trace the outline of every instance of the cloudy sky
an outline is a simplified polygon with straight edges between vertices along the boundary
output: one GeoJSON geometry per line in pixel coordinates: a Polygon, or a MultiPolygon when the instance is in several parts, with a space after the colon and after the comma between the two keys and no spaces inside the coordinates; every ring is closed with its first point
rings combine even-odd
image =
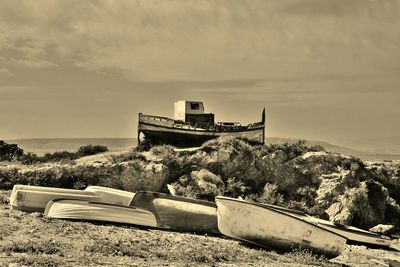
{"type": "Polygon", "coordinates": [[[184,99],[205,101],[206,112],[214,112],[218,121],[239,121],[245,123],[258,121],[263,107],[267,108],[267,136],[295,137],[331,141],[353,138],[379,138],[400,135],[400,0],[312,0],[186,1],[147,1],[57,1],[53,0],[29,1],[6,0],[0,2],[0,139],[47,137],[136,137],[137,112],[158,115],[173,116],[173,101],[184,99]]]}

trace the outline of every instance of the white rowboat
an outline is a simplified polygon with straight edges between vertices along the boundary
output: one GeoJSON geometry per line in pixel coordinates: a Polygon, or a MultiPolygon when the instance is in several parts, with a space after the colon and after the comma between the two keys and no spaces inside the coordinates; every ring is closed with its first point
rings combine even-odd
{"type": "Polygon", "coordinates": [[[21,190],[19,189],[12,192],[10,199],[10,204],[12,209],[17,210],[28,211],[33,212],[31,211],[43,212],[45,209],[48,202],[55,199],[66,198],[71,199],[91,201],[100,201],[102,199],[88,192],[81,194],[74,192],[65,192],[41,191],[21,190]]]}
{"type": "Polygon", "coordinates": [[[157,225],[156,218],[152,212],[142,209],[112,204],[66,199],[50,201],[47,205],[44,216],[50,218],[71,219],[108,222],[137,225],[151,227],[156,227],[157,225]]]}
{"type": "Polygon", "coordinates": [[[331,231],[322,228],[314,224],[301,219],[295,216],[254,203],[236,199],[224,197],[216,197],[218,221],[218,228],[221,233],[230,237],[255,244],[264,247],[277,248],[282,250],[289,251],[295,248],[310,249],[315,252],[323,254],[328,257],[336,257],[342,252],[346,243],[346,238],[331,231]]]}

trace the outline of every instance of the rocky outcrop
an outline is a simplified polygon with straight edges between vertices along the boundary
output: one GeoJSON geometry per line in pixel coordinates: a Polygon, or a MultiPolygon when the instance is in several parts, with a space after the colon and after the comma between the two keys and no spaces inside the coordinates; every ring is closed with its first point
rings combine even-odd
{"type": "Polygon", "coordinates": [[[82,188],[88,185],[103,185],[130,191],[145,190],[166,192],[189,197],[212,200],[218,195],[237,197],[276,204],[301,210],[311,214],[344,224],[349,224],[367,229],[378,224],[391,224],[400,227],[400,162],[364,163],[359,159],[325,151],[317,147],[306,147],[303,143],[275,145],[251,146],[243,140],[228,138],[222,138],[206,142],[201,148],[191,149],[176,149],[170,146],[156,146],[146,152],[132,151],[128,153],[106,157],[101,160],[88,160],[76,162],[28,165],[20,165],[0,164],[0,185],[7,190],[16,183],[74,188],[82,188]]]}
{"type": "Polygon", "coordinates": [[[391,225],[379,224],[369,229],[369,231],[383,235],[389,236],[393,234],[397,231],[396,227],[393,225],[391,225]]]}
{"type": "Polygon", "coordinates": [[[175,195],[188,197],[193,198],[208,199],[206,200],[214,201],[214,198],[219,195],[223,195],[225,185],[221,178],[207,170],[203,169],[197,171],[193,171],[189,174],[181,176],[178,181],[172,184],[168,185],[169,192],[175,195]]]}

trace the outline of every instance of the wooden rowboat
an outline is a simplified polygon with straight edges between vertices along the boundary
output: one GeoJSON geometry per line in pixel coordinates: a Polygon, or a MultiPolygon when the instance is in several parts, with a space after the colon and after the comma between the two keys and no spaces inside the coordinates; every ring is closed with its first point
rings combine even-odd
{"type": "Polygon", "coordinates": [[[91,202],[87,201],[66,199],[60,199],[58,200],[53,200],[49,202],[45,210],[44,216],[50,218],[70,219],[81,220],[98,221],[137,225],[151,227],[156,227],[157,225],[156,218],[152,212],[142,209],[131,207],[112,204],[91,202]]]}
{"type": "Polygon", "coordinates": [[[49,201],[56,199],[65,198],[78,200],[95,201],[101,201],[101,198],[95,196],[90,192],[85,192],[81,194],[77,192],[59,191],[35,191],[19,189],[12,192],[10,199],[10,204],[12,209],[33,212],[33,211],[42,212],[44,211],[49,201]]]}
{"type": "Polygon", "coordinates": [[[100,197],[104,203],[116,204],[118,205],[129,206],[135,194],[135,193],[130,192],[106,187],[96,186],[89,186],[83,191],[92,193],[96,196],[100,197]]]}
{"type": "Polygon", "coordinates": [[[350,226],[333,223],[334,222],[313,217],[303,212],[285,208],[278,206],[268,204],[264,204],[258,203],[262,206],[266,206],[264,207],[277,210],[284,212],[290,213],[291,215],[296,216],[311,223],[315,224],[322,228],[329,230],[345,237],[346,237],[348,244],[359,244],[368,246],[373,247],[381,247],[385,248],[389,247],[392,241],[391,238],[358,228],[350,226]]]}
{"type": "Polygon", "coordinates": [[[346,238],[333,232],[320,227],[318,225],[308,222],[290,214],[275,209],[271,209],[259,204],[231,198],[223,197],[216,197],[218,220],[218,228],[221,233],[230,237],[261,246],[266,247],[289,251],[295,248],[309,249],[314,252],[322,254],[328,257],[336,257],[342,252],[346,243],[346,238]]]}
{"type": "Polygon", "coordinates": [[[170,230],[191,232],[214,233],[218,233],[216,206],[215,203],[211,202],[187,198],[160,193],[148,192],[136,192],[131,205],[132,206],[145,209],[153,212],[157,220],[157,227],[170,230]]]}

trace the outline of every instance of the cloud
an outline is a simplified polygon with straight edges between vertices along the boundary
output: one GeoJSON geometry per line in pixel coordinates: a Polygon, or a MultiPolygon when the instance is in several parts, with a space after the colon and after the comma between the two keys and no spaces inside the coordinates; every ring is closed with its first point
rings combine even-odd
{"type": "Polygon", "coordinates": [[[9,69],[5,68],[0,68],[0,75],[5,75],[9,76],[14,75],[12,73],[9,69]]]}
{"type": "Polygon", "coordinates": [[[285,1],[286,3],[282,6],[281,11],[288,14],[300,16],[334,17],[332,18],[351,17],[361,18],[370,17],[382,17],[382,16],[395,18],[398,14],[399,2],[395,0],[380,1],[368,0],[338,0],[330,1],[308,0],[303,0],[301,1],[285,1]]]}
{"type": "Polygon", "coordinates": [[[49,68],[66,64],[71,64],[86,71],[105,73],[121,76],[130,80],[250,80],[312,76],[317,77],[329,74],[340,76],[395,72],[400,64],[400,56],[398,52],[400,19],[393,14],[399,13],[399,5],[392,1],[378,4],[374,1],[345,0],[331,1],[312,1],[217,1],[135,1],[40,1],[13,1],[0,3],[0,16],[2,23],[0,54],[16,66],[49,68]]]}

